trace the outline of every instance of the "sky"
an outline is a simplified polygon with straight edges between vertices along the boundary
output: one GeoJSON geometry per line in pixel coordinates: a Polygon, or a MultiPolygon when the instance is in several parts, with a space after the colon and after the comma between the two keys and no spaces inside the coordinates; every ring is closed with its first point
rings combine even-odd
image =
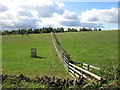
{"type": "Polygon", "coordinates": [[[111,30],[118,29],[118,9],[119,11],[118,4],[118,0],[104,0],[107,2],[102,2],[98,0],[96,3],[94,0],[85,0],[84,1],[83,3],[82,0],[0,0],[0,30],[16,30],[22,28],[26,29],[31,28],[54,27],[52,28],[64,27],[65,29],[70,28],[74,28],[78,29],[83,27],[90,28],[100,28],[103,30],[111,30]]]}

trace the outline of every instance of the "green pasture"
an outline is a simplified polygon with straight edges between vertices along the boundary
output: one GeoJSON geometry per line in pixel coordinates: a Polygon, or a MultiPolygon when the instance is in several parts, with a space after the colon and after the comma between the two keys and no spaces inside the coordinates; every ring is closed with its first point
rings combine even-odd
{"type": "Polygon", "coordinates": [[[48,75],[49,76],[54,76],[62,78],[65,78],[69,76],[64,67],[62,63],[62,62],[57,55],[51,38],[51,34],[40,34],[36,35],[17,35],[3,36],[2,39],[2,62],[3,74],[14,75],[14,74],[17,75],[21,74],[21,73],[27,76],[32,77],[48,75]],[[36,48],[37,50],[37,56],[41,57],[43,58],[33,58],[30,56],[31,52],[30,49],[32,48],[36,48]]]}
{"type": "MultiPolygon", "coordinates": [[[[39,34],[35,35],[17,35],[3,36],[2,39],[2,62],[3,74],[13,74],[17,75],[21,74],[21,73],[26,75],[27,76],[32,77],[48,75],[49,76],[54,76],[62,78],[70,77],[68,73],[66,71],[61,61],[57,55],[51,38],[51,34],[39,34]],[[37,50],[37,55],[43,58],[32,58],[30,55],[30,49],[32,48],[36,48],[37,50]]],[[[64,50],[68,52],[70,55],[72,60],[76,62],[83,62],[91,65],[100,67],[101,68],[106,67],[104,68],[109,68],[116,67],[118,62],[118,31],[99,31],[95,32],[76,32],[60,33],[56,33],[57,38],[64,50]]]]}
{"type": "Polygon", "coordinates": [[[98,32],[92,31],[94,32],[76,32],[62,33],[58,33],[56,34],[58,39],[58,40],[65,51],[71,55],[71,59],[76,62],[81,62],[96,66],[100,67],[101,68],[103,67],[108,68],[115,67],[117,65],[118,61],[117,62],[118,58],[118,31],[96,31],[98,32]]]}

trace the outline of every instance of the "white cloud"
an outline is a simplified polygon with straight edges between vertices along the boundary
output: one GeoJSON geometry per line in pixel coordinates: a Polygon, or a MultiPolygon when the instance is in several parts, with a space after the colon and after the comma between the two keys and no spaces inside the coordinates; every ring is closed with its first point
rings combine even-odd
{"type": "Polygon", "coordinates": [[[92,28],[104,28],[104,26],[100,23],[81,23],[82,28],[83,27],[92,28]]]}
{"type": "Polygon", "coordinates": [[[64,18],[74,20],[78,20],[78,16],[73,12],[71,12],[67,10],[65,10],[64,17],[64,18]]]}
{"type": "Polygon", "coordinates": [[[3,12],[8,10],[9,9],[5,6],[1,4],[0,5],[0,12],[3,12]]]}
{"type": "Polygon", "coordinates": [[[40,6],[47,5],[49,6],[54,4],[53,0],[18,0],[20,1],[16,0],[0,0],[0,4],[1,2],[2,4],[7,6],[11,8],[12,8],[23,5],[25,6],[27,5],[34,6],[38,6],[36,5],[40,6]]]}
{"type": "Polygon", "coordinates": [[[64,7],[65,6],[64,3],[58,1],[54,2],[60,7],[64,7]]]}
{"type": "Polygon", "coordinates": [[[88,10],[82,13],[80,17],[80,21],[83,22],[87,23],[88,22],[101,23],[118,23],[118,8],[114,8],[114,7],[110,9],[96,9],[88,10]]]}
{"type": "Polygon", "coordinates": [[[80,26],[80,21],[61,21],[60,24],[63,25],[70,27],[72,27],[75,26],[73,27],[80,26]]]}
{"type": "Polygon", "coordinates": [[[116,14],[116,8],[107,9],[103,10],[92,9],[82,13],[82,15],[78,17],[75,13],[64,9],[65,4],[55,0],[19,0],[0,0],[1,2],[0,7],[2,7],[2,9],[0,9],[0,24],[2,25],[3,29],[9,29],[7,30],[22,28],[34,28],[49,27],[53,27],[57,28],[58,27],[62,27],[66,28],[71,27],[76,28],[81,27],[85,27],[98,28],[103,27],[101,23],[99,22],[116,22],[116,18],[115,20],[116,14]],[[108,18],[103,18],[103,17],[107,17],[108,18]],[[100,15],[102,16],[97,16],[100,15]],[[114,16],[114,20],[113,18],[114,16]]]}
{"type": "Polygon", "coordinates": [[[119,0],[60,0],[63,2],[119,2],[119,0]]]}
{"type": "Polygon", "coordinates": [[[25,6],[21,6],[22,9],[23,10],[18,13],[21,15],[30,16],[28,15],[32,16],[30,15],[36,16],[37,15],[39,17],[51,17],[54,13],[63,14],[64,12],[65,11],[61,8],[58,8],[52,5],[48,6],[49,5],[37,6],[32,6],[29,5],[25,6]]]}
{"type": "Polygon", "coordinates": [[[5,11],[0,14],[0,19],[1,17],[0,23],[4,29],[9,29],[26,28],[35,28],[39,27],[37,28],[43,27],[48,25],[57,24],[54,22],[53,24],[52,18],[53,20],[53,16],[55,13],[59,15],[59,14],[62,15],[64,13],[64,9],[62,7],[65,5],[62,3],[50,0],[18,0],[20,1],[16,0],[3,0],[2,3],[3,4],[0,4],[1,7],[2,5],[2,9],[0,9],[0,11],[5,11]],[[47,17],[48,19],[48,20],[46,19],[47,17]],[[50,19],[51,21],[51,22],[49,21],[50,19]],[[42,23],[41,21],[42,19],[42,23]],[[42,25],[44,26],[41,26],[42,25]]]}

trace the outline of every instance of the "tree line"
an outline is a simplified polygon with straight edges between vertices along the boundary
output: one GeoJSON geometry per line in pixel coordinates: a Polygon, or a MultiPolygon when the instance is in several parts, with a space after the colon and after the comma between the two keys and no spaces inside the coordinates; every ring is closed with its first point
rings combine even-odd
{"type": "Polygon", "coordinates": [[[0,33],[3,35],[17,35],[21,34],[22,35],[27,34],[25,35],[31,34],[35,34],[48,33],[53,32],[57,33],[62,32],[72,32],[85,31],[101,31],[101,29],[97,29],[85,28],[86,27],[81,28],[78,30],[74,28],[69,28],[65,31],[63,27],[59,28],[55,28],[49,27],[48,28],[42,27],[44,28],[36,29],[31,29],[33,28],[27,29],[22,29],[7,31],[9,30],[1,31],[0,33]]]}

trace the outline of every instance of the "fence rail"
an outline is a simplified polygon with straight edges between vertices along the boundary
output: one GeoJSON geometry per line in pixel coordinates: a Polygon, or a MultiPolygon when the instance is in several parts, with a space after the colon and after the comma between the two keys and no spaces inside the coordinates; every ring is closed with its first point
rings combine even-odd
{"type": "Polygon", "coordinates": [[[93,69],[100,70],[100,68],[87,64],[83,63],[79,63],[74,62],[71,60],[70,59],[69,53],[68,55],[65,51],[64,51],[60,45],[60,44],[57,39],[54,33],[52,32],[51,31],[52,40],[55,48],[58,55],[62,60],[62,62],[66,70],[72,77],[77,78],[82,77],[88,80],[92,80],[90,79],[93,78],[99,81],[102,81],[103,80],[102,77],[99,76],[91,72],[89,72],[93,69]],[[79,64],[79,66],[77,65],[79,64]]]}

